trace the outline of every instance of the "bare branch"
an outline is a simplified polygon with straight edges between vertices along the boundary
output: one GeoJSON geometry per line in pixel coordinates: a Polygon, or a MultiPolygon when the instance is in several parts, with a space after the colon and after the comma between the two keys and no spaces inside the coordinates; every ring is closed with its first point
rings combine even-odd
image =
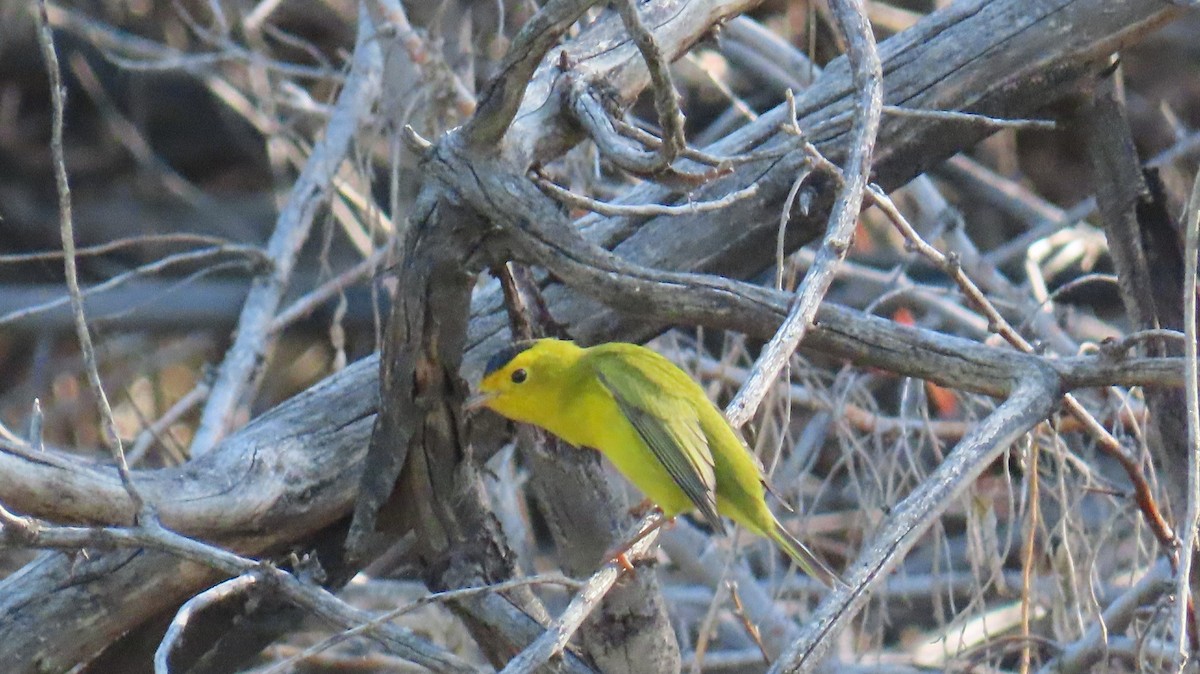
{"type": "Polygon", "coordinates": [[[652,172],[660,171],[670,166],[686,146],[684,131],[684,117],[679,104],[679,96],[673,84],[668,65],[652,33],[643,23],[635,0],[613,0],[627,30],[641,53],[650,77],[659,124],[662,130],[662,143],[652,172]]]}
{"type": "MultiPolygon", "coordinates": [[[[942,269],[962,290],[971,304],[988,319],[990,329],[1000,335],[1010,344],[1025,353],[1034,353],[1034,348],[1000,313],[963,269],[955,257],[945,255],[923,240],[886,195],[876,187],[871,186],[871,197],[917,251],[942,269]]],[[[1063,396],[1064,409],[1081,423],[1086,432],[1094,438],[1102,449],[1120,463],[1134,485],[1138,504],[1159,541],[1169,549],[1178,544],[1175,535],[1160,509],[1138,459],[1130,455],[1116,438],[1069,392],[1063,396]]]]}
{"type": "Polygon", "coordinates": [[[727,407],[726,416],[735,427],[741,427],[753,416],[770,386],[809,328],[821,301],[835,276],[836,268],[848,251],[871,168],[871,158],[879,126],[882,102],[882,66],[875,46],[874,37],[861,0],[834,0],[831,4],[848,46],[848,55],[858,96],[851,143],[844,171],[845,181],[839,191],[820,252],[798,289],[787,319],[759,356],[750,378],[727,407]]]}
{"type": "Polygon", "coordinates": [[[1056,404],[1059,380],[1046,368],[1016,369],[1013,374],[1018,378],[1007,400],[981,422],[961,441],[936,470],[895,507],[864,548],[847,578],[848,586],[836,588],[823,601],[805,627],[800,637],[769,671],[794,673],[815,671],[841,631],[855,618],[871,597],[871,589],[880,584],[942,512],[973,483],[980,473],[1020,437],[1048,416],[1056,404]]]}
{"type": "MultiPolygon", "coordinates": [[[[0,543],[15,543],[25,546],[74,550],[109,547],[159,550],[187,560],[212,567],[227,575],[246,578],[248,573],[260,576],[288,600],[348,630],[373,621],[371,616],[346,604],[321,587],[302,581],[294,575],[270,565],[236,555],[223,549],[170,532],[154,522],[144,522],[133,528],[75,527],[55,526],[42,523],[23,524],[17,530],[9,529],[10,519],[0,531],[0,543]]],[[[386,646],[397,654],[441,671],[476,672],[475,668],[458,658],[417,637],[410,632],[387,624],[376,624],[370,629],[386,646]]],[[[241,581],[225,587],[232,590],[246,587],[252,581],[241,581]]],[[[163,658],[168,656],[172,640],[164,643],[163,658]]],[[[215,594],[196,601],[202,603],[214,600],[215,594]]],[[[189,608],[185,605],[184,620],[189,608]]]]}
{"type": "MultiPolygon", "coordinates": [[[[532,674],[557,654],[561,653],[572,636],[588,616],[600,603],[608,591],[625,571],[619,562],[614,560],[607,563],[596,572],[578,592],[568,607],[549,629],[505,666],[500,674],[532,674]]],[[[627,553],[633,560],[649,553],[654,547],[659,531],[658,526],[662,513],[652,513],[641,520],[634,531],[644,531],[654,526],[650,533],[637,540],[629,549],[627,553]]]]}
{"type": "Polygon", "coordinates": [[[1197,314],[1196,301],[1197,279],[1197,256],[1200,249],[1200,173],[1195,180],[1185,216],[1184,299],[1183,311],[1185,339],[1184,344],[1186,366],[1184,388],[1187,410],[1188,488],[1185,514],[1179,525],[1180,555],[1176,581],[1175,625],[1178,665],[1181,672],[1186,665],[1191,651],[1188,635],[1196,626],[1189,621],[1189,615],[1194,608],[1192,601],[1181,598],[1193,598],[1191,591],[1191,572],[1200,524],[1200,393],[1197,388],[1200,371],[1197,361],[1197,314]]]}
{"type": "Polygon", "coordinates": [[[338,98],[322,139],[314,147],[312,153],[292,188],[267,245],[266,253],[273,263],[269,273],[257,278],[243,306],[235,339],[219,369],[190,447],[194,457],[210,452],[230,429],[234,414],[252,393],[254,374],[263,364],[272,343],[272,325],[290,281],[301,247],[306,240],[314,218],[362,120],[375,105],[381,90],[382,54],[365,10],[359,15],[358,32],[350,75],[338,98]]]}

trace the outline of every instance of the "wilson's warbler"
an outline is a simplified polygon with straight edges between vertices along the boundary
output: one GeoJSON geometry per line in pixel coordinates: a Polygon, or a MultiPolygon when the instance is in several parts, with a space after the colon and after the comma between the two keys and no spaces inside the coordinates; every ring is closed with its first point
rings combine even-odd
{"type": "Polygon", "coordinates": [[[574,445],[599,450],[669,518],[695,510],[718,532],[725,533],[722,514],[754,533],[775,541],[807,574],[830,586],[842,580],[782,526],[765,503],[765,478],[756,459],[697,382],[660,354],[636,344],[608,343],[583,349],[568,340],[544,339],[517,343],[496,353],[487,364],[478,392],[468,406],[483,406],[513,420],[536,425],[574,445]]]}

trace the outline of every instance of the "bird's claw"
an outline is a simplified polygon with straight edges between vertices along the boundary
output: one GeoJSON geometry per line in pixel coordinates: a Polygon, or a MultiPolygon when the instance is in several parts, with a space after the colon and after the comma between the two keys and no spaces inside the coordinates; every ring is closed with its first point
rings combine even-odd
{"type": "Polygon", "coordinates": [[[628,509],[629,516],[639,519],[643,517],[652,510],[662,511],[650,498],[645,498],[640,502],[628,509]]]}

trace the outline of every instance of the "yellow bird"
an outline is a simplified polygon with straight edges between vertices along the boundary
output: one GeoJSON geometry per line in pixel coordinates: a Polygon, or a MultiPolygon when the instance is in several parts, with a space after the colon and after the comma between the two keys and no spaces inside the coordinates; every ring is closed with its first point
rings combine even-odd
{"type": "Polygon", "coordinates": [[[496,353],[488,362],[476,396],[468,406],[484,406],[512,420],[536,425],[576,446],[597,449],[669,518],[696,510],[717,532],[726,533],[723,514],[748,530],[776,542],[806,573],[829,586],[845,583],[817,557],[790,534],[774,516],[765,502],[766,480],[759,465],[738,434],[693,379],[663,356],[640,345],[613,342],[584,349],[569,341],[544,339],[517,343],[496,353]]]}

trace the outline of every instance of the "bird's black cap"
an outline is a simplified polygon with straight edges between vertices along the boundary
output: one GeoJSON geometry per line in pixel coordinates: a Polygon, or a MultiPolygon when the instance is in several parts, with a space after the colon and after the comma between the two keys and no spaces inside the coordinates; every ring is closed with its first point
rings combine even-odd
{"type": "Polygon", "coordinates": [[[503,368],[514,358],[521,353],[531,348],[534,344],[534,340],[523,340],[515,342],[504,348],[498,351],[490,357],[485,366],[484,377],[485,377],[503,368]]]}

